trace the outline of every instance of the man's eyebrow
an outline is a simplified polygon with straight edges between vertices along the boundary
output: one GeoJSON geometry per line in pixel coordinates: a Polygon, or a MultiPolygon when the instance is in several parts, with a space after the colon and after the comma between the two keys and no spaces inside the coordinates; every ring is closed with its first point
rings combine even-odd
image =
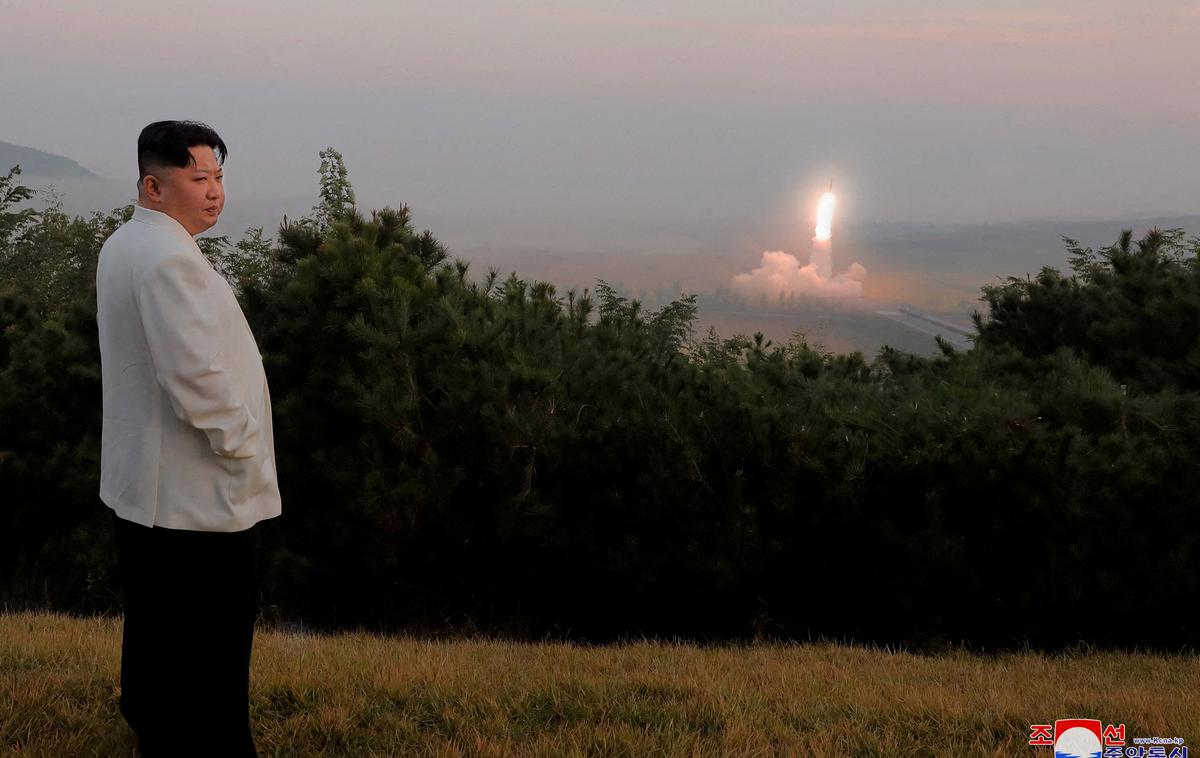
{"type": "Polygon", "coordinates": [[[215,169],[211,169],[201,168],[197,166],[194,169],[194,171],[202,173],[223,173],[223,167],[219,167],[215,169]]]}

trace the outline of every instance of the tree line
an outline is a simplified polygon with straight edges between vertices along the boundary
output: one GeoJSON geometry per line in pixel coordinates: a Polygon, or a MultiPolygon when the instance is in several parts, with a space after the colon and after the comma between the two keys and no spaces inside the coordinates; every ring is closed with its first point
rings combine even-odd
{"type": "MultiPolygon", "coordinates": [[[[1200,564],[1200,394],[1200,242],[1178,230],[1156,230],[1094,251],[1068,239],[1072,267],[983,287],[974,349],[921,357],[886,348],[876,356],[828,354],[798,340],[776,345],[760,336],[695,334],[696,295],[648,311],[601,280],[592,291],[559,293],[553,285],[489,271],[476,276],[429,232],[417,232],[407,207],[359,211],[339,154],[323,151],[320,202],[308,216],[282,222],[277,233],[201,239],[202,250],[234,286],[259,344],[271,389],[283,517],[264,523],[264,613],[318,627],[559,637],[599,642],[644,635],[706,640],[839,638],[935,647],[949,643],[989,649],[1076,644],[1173,648],[1196,645],[1200,564]]],[[[101,395],[93,279],[99,247],[132,208],[70,219],[56,209],[14,210],[32,195],[12,170],[0,187],[0,594],[5,605],[105,613],[119,608],[109,516],[97,497],[101,395]]]]}

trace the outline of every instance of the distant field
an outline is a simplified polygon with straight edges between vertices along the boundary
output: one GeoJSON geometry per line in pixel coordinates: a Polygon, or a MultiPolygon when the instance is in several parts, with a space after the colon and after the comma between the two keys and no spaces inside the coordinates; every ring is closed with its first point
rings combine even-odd
{"type": "Polygon", "coordinates": [[[941,353],[933,336],[884,317],[865,305],[838,308],[834,307],[798,312],[738,310],[707,307],[701,304],[693,337],[699,338],[705,334],[711,325],[722,338],[738,333],[749,336],[759,332],[777,344],[786,343],[798,333],[811,345],[833,353],[846,354],[858,351],[869,361],[873,360],[885,345],[917,355],[933,355],[941,353]]]}
{"type": "MultiPolygon", "coordinates": [[[[566,756],[1051,756],[1051,748],[1028,746],[1029,726],[1075,716],[1126,724],[1127,736],[1184,737],[1193,753],[1200,744],[1200,658],[1090,653],[1053,657],[1029,653],[984,658],[960,652],[933,657],[854,646],[822,644],[703,647],[646,641],[602,647],[472,640],[449,642],[355,634],[322,637],[261,630],[256,639],[252,677],[252,720],[261,756],[566,756]]],[[[0,748],[21,756],[131,756],[134,740],[117,711],[121,619],[21,613],[0,616],[0,748]]]]}

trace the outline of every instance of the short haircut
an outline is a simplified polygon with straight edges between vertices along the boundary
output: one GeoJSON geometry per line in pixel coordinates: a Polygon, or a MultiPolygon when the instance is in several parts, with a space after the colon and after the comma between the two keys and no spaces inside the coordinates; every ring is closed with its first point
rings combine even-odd
{"type": "Polygon", "coordinates": [[[190,146],[205,145],[211,147],[219,157],[219,161],[222,165],[227,155],[226,146],[215,130],[203,123],[177,120],[152,122],[142,130],[138,139],[137,152],[140,182],[150,171],[153,166],[170,166],[185,168],[194,161],[189,151],[190,146]]]}

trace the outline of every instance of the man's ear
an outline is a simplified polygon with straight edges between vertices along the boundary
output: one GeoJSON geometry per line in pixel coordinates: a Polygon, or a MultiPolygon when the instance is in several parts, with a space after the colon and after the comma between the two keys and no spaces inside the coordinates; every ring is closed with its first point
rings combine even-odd
{"type": "Polygon", "coordinates": [[[148,173],[139,181],[139,186],[140,194],[150,200],[159,200],[162,196],[161,184],[158,178],[153,174],[148,173]]]}

